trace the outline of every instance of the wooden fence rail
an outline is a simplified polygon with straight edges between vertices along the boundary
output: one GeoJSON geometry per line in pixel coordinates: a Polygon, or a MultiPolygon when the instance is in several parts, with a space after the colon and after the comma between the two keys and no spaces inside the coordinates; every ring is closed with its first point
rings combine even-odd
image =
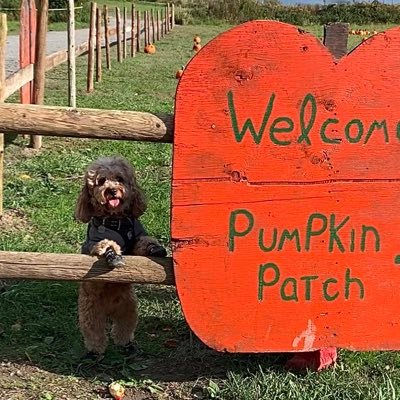
{"type": "MultiPolygon", "coordinates": [[[[5,83],[5,99],[6,99],[13,94],[23,86],[29,82],[33,79],[33,64],[27,65],[27,67],[20,69],[13,74],[7,77],[5,83]]],[[[64,49],[51,54],[46,57],[45,66],[46,72],[61,64],[67,61],[68,57],[68,50],[64,49]]],[[[88,42],[84,42],[76,46],[75,55],[78,56],[83,54],[88,51],[88,42]]],[[[116,36],[116,28],[112,28],[108,30],[110,36],[116,36]]],[[[115,45],[117,40],[113,40],[115,41],[110,42],[110,45],[115,45]]]]}
{"type": "Polygon", "coordinates": [[[120,140],[130,140],[158,142],[172,142],[173,132],[173,115],[155,115],[145,112],[126,111],[60,107],[14,104],[0,104],[0,132],[21,134],[30,133],[46,136],[69,137],[90,138],[120,140]]]}
{"type": "Polygon", "coordinates": [[[153,258],[134,256],[124,256],[125,266],[110,270],[105,261],[84,255],[76,254],[39,253],[27,252],[6,252],[0,251],[0,279],[27,279],[79,281],[105,281],[173,285],[175,284],[172,258],[168,257],[162,258],[153,258]]]}

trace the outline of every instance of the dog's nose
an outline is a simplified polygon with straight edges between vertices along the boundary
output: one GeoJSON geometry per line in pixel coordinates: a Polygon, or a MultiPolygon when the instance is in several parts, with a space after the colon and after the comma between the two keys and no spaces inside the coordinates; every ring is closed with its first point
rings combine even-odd
{"type": "Polygon", "coordinates": [[[117,194],[117,189],[113,188],[109,189],[109,191],[112,196],[116,196],[117,194]]]}

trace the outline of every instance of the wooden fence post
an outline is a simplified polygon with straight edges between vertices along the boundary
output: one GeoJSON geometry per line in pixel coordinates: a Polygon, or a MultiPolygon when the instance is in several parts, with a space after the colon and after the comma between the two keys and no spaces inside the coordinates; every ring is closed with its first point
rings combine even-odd
{"type": "Polygon", "coordinates": [[[165,30],[164,13],[164,9],[161,9],[160,14],[161,12],[161,22],[160,20],[161,28],[161,37],[162,39],[165,35],[165,30]]]}
{"type": "Polygon", "coordinates": [[[166,33],[169,33],[170,29],[170,12],[171,8],[170,7],[170,3],[167,3],[167,7],[166,24],[166,33]]]}
{"type": "MultiPolygon", "coordinates": [[[[23,0],[21,4],[20,17],[20,27],[19,50],[20,68],[23,68],[30,64],[34,64],[35,60],[35,49],[36,27],[36,8],[34,0],[23,0]]],[[[21,104],[31,104],[33,100],[33,82],[29,82],[20,89],[20,100],[21,104]]]]}
{"type": "Polygon", "coordinates": [[[111,70],[111,66],[110,45],[110,37],[109,33],[108,16],[108,9],[107,5],[104,5],[103,9],[104,23],[104,33],[105,41],[106,61],[106,66],[108,70],[111,70]]]}
{"type": "Polygon", "coordinates": [[[145,9],[143,12],[143,46],[144,48],[147,44],[147,12],[145,9]]]}
{"type": "Polygon", "coordinates": [[[125,59],[127,55],[127,10],[125,6],[123,9],[123,59],[125,59]]]}
{"type": "Polygon", "coordinates": [[[169,7],[169,3],[167,3],[165,10],[165,18],[164,25],[165,23],[164,31],[165,35],[168,34],[168,23],[169,7]]]}
{"type": "Polygon", "coordinates": [[[339,59],[340,58],[347,54],[347,46],[348,38],[349,24],[347,23],[337,22],[324,25],[324,35],[323,44],[328,48],[335,58],[339,59]]]}
{"type": "Polygon", "coordinates": [[[91,2],[90,17],[89,40],[88,59],[88,63],[87,86],[87,92],[89,93],[94,90],[94,72],[95,50],[95,41],[96,19],[96,9],[97,7],[95,2],[91,2]]]}
{"type": "Polygon", "coordinates": [[[117,58],[118,62],[122,62],[122,58],[121,39],[121,20],[120,11],[119,7],[116,7],[116,20],[117,40],[117,58]]]}
{"type": "Polygon", "coordinates": [[[161,38],[160,20],[160,11],[161,10],[157,9],[157,19],[156,23],[157,27],[157,40],[158,42],[161,38]]]}
{"type": "MultiPolygon", "coordinates": [[[[35,52],[36,30],[36,6],[34,0],[25,0],[21,1],[20,14],[19,49],[19,64],[20,68],[24,68],[31,64],[35,64],[35,52]]],[[[31,81],[20,88],[20,104],[31,104],[33,101],[33,81],[31,81]]],[[[27,135],[23,135],[23,137],[27,137],[27,135]]]]}
{"type": "Polygon", "coordinates": [[[172,30],[175,26],[175,5],[176,4],[172,3],[171,8],[171,28],[172,30]]]}
{"type": "MultiPolygon", "coordinates": [[[[7,15],[1,12],[0,17],[0,103],[4,102],[5,88],[5,64],[7,33],[7,15]]],[[[4,163],[4,134],[0,133],[0,219],[3,215],[3,185],[4,163]]]]}
{"type": "Polygon", "coordinates": [[[131,9],[131,44],[130,42],[131,48],[131,57],[135,57],[136,53],[135,31],[135,19],[136,17],[135,6],[136,5],[132,4],[131,9]]]}
{"type": "Polygon", "coordinates": [[[69,0],[68,3],[68,94],[69,98],[68,105],[75,108],[76,106],[76,68],[75,45],[75,9],[74,0],[69,0]]]}
{"type": "Polygon", "coordinates": [[[140,52],[141,50],[141,24],[140,11],[137,11],[136,13],[137,17],[136,26],[137,31],[136,40],[136,48],[137,52],[140,52]]]}
{"type": "MultiPolygon", "coordinates": [[[[33,100],[34,104],[43,104],[44,100],[45,86],[46,51],[47,34],[48,16],[48,0],[41,0],[38,5],[37,31],[36,44],[36,55],[34,73],[34,79],[33,100]]],[[[34,135],[36,136],[31,136],[30,146],[36,149],[40,149],[42,145],[42,140],[41,136],[34,135]]]]}
{"type": "Polygon", "coordinates": [[[101,49],[102,45],[101,30],[101,12],[99,7],[96,7],[96,82],[101,82],[102,74],[102,53],[101,49]]]}
{"type": "Polygon", "coordinates": [[[151,42],[151,25],[150,12],[148,9],[147,14],[147,44],[150,44],[151,42]]]}
{"type": "Polygon", "coordinates": [[[151,18],[152,34],[152,43],[154,44],[156,41],[155,23],[154,13],[154,9],[152,7],[151,12],[151,18]]]}

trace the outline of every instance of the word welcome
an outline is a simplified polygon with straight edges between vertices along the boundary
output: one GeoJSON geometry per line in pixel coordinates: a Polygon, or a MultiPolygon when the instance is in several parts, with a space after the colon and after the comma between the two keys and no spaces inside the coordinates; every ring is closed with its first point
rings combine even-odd
{"type": "MultiPolygon", "coordinates": [[[[373,135],[379,135],[385,144],[389,142],[388,122],[384,119],[380,121],[375,120],[368,124],[357,118],[352,119],[344,123],[335,118],[329,118],[324,121],[319,128],[315,127],[318,111],[317,102],[315,98],[312,94],[306,94],[302,101],[298,118],[295,120],[288,116],[280,116],[270,121],[271,117],[274,111],[276,96],[275,92],[271,94],[265,109],[264,115],[257,131],[252,119],[248,117],[240,129],[238,120],[232,90],[227,93],[228,104],[234,137],[237,143],[242,142],[248,130],[255,144],[259,145],[264,138],[266,130],[268,131],[269,139],[273,144],[280,146],[287,146],[293,143],[312,145],[312,138],[317,134],[322,142],[328,144],[336,144],[340,143],[344,140],[351,144],[367,144],[373,135]],[[329,129],[335,132],[335,137],[328,136],[329,129]],[[298,136],[293,141],[292,132],[298,132],[298,136]]],[[[400,122],[398,120],[395,131],[396,138],[400,141],[400,122]]]]}

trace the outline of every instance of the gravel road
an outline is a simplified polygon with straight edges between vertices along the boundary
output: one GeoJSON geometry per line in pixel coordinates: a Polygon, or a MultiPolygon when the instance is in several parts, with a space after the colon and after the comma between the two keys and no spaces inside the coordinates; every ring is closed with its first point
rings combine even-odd
{"type": "MultiPolygon", "coordinates": [[[[19,35],[11,35],[7,37],[6,58],[6,77],[15,72],[19,69],[19,35]]],[[[60,50],[67,49],[67,31],[49,31],[47,38],[47,49],[46,53],[50,54],[60,50]]],[[[88,40],[89,30],[87,29],[80,29],[75,31],[76,39],[76,45],[77,45],[88,40]]]]}

